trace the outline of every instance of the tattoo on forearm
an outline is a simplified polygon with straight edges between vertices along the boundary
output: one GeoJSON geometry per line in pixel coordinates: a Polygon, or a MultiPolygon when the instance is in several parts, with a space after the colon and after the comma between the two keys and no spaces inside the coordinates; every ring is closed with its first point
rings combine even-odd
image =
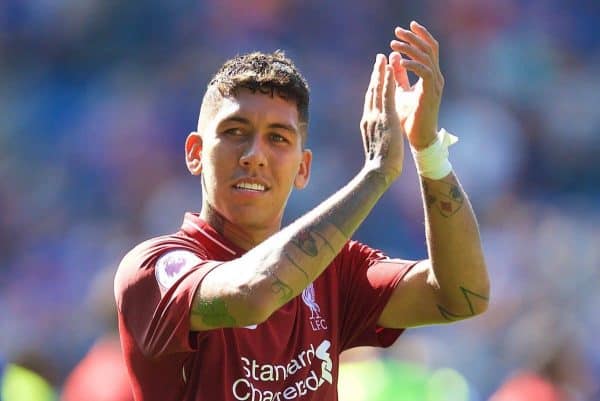
{"type": "Polygon", "coordinates": [[[319,245],[320,241],[322,241],[321,245],[325,245],[334,253],[336,253],[333,247],[326,236],[317,231],[313,228],[312,230],[308,229],[303,230],[295,237],[290,241],[295,245],[302,251],[306,254],[312,257],[317,257],[320,250],[319,245]]]}
{"type": "Polygon", "coordinates": [[[422,178],[422,183],[426,206],[430,210],[434,207],[438,210],[441,215],[445,217],[450,217],[459,211],[462,207],[464,203],[464,196],[457,181],[452,177],[451,182],[442,181],[433,185],[429,184],[422,178]]]}
{"type": "Polygon", "coordinates": [[[454,321],[463,319],[474,316],[476,314],[473,305],[473,301],[476,301],[477,299],[486,301],[490,300],[486,297],[471,291],[461,286],[460,289],[468,305],[469,311],[465,314],[458,314],[451,312],[441,305],[438,304],[438,309],[444,318],[449,321],[454,321]]]}
{"type": "Polygon", "coordinates": [[[333,247],[326,236],[317,231],[313,231],[313,233],[322,239],[324,243],[332,252],[332,253],[337,254],[337,252],[333,247]]]}
{"type": "Polygon", "coordinates": [[[197,306],[193,312],[195,314],[199,315],[204,323],[209,326],[216,327],[234,327],[236,323],[235,319],[228,313],[227,307],[224,301],[218,298],[216,299],[199,301],[196,305],[197,306]]]}
{"type": "Polygon", "coordinates": [[[306,229],[299,232],[297,236],[290,241],[297,246],[301,250],[306,254],[313,257],[318,255],[318,250],[316,242],[311,232],[307,229],[306,229]]]}
{"type": "Polygon", "coordinates": [[[289,301],[292,298],[293,292],[291,287],[282,281],[275,275],[273,275],[274,279],[275,279],[272,284],[271,287],[272,292],[279,295],[280,301],[285,302],[289,301]]]}
{"type": "Polygon", "coordinates": [[[300,267],[287,252],[284,251],[283,253],[290,263],[306,277],[307,284],[310,280],[309,279],[309,277],[305,270],[300,267]]]}
{"type": "Polygon", "coordinates": [[[423,184],[423,190],[425,198],[426,205],[429,210],[433,205],[434,205],[437,200],[437,196],[436,198],[433,194],[432,195],[427,182],[423,181],[422,186],[423,184]]]}
{"type": "MultiPolygon", "coordinates": [[[[345,204],[340,205],[327,216],[325,218],[327,223],[333,225],[348,240],[354,231],[355,231],[362,219],[358,220],[352,217],[353,216],[352,211],[355,211],[365,207],[365,201],[368,196],[369,195],[361,194],[358,196],[352,196],[345,204]]],[[[380,188],[388,188],[388,180],[384,174],[377,171],[371,171],[369,174],[376,179],[377,184],[381,187],[377,189],[370,189],[369,191],[379,192],[380,188]]],[[[365,187],[356,190],[357,192],[366,191],[365,187]]]]}

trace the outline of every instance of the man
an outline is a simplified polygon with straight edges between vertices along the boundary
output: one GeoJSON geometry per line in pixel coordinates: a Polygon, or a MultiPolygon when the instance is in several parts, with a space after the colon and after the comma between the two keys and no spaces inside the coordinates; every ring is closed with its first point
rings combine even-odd
{"type": "Polygon", "coordinates": [[[185,147],[188,170],[202,180],[203,200],[199,215],[187,213],[180,232],[143,242],[125,256],[114,279],[121,340],[136,400],[336,400],[337,392],[338,356],[342,350],[361,345],[390,346],[406,327],[460,320],[481,313],[487,308],[488,280],[475,217],[446,157],[447,134],[436,134],[443,79],[439,69],[437,42],[424,27],[412,21],[409,30],[396,28],[390,59],[378,54],[366,95],[361,127],[365,156],[365,166],[346,186],[289,226],[281,228],[282,214],[292,187],[301,189],[308,184],[312,153],[304,147],[308,118],[308,88],[292,62],[280,54],[253,53],[227,61],[209,84],[202,103],[197,131],[187,137],[185,147]],[[402,172],[404,134],[415,154],[422,184],[429,258],[418,262],[388,258],[380,252],[349,239],[378,200],[402,172]],[[407,70],[419,76],[417,84],[410,86],[407,70]]]}

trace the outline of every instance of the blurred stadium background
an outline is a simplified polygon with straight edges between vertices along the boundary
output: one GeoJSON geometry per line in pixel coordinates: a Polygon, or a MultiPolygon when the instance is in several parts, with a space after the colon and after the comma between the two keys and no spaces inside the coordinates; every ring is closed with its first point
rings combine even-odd
{"type": "MultiPolygon", "coordinates": [[[[447,81],[439,124],[462,138],[452,150],[452,160],[478,214],[493,286],[491,310],[480,318],[450,326],[410,329],[393,348],[380,352],[359,351],[347,357],[349,375],[365,378],[360,366],[370,360],[369,371],[403,378],[422,398],[399,393],[381,399],[485,401],[510,379],[521,395],[536,381],[560,389],[568,400],[600,400],[600,163],[600,7],[597,1],[535,0],[360,1],[234,0],[124,2],[111,0],[0,0],[0,306],[0,359],[25,366],[44,377],[55,395],[61,392],[68,374],[98,338],[112,330],[111,319],[101,319],[97,306],[113,297],[109,283],[119,258],[135,244],[148,237],[177,230],[185,210],[200,209],[200,183],[186,173],[182,140],[195,127],[201,96],[211,74],[228,56],[252,50],[285,49],[310,81],[312,92],[309,144],[316,157],[310,188],[291,196],[286,221],[302,214],[344,183],[361,167],[362,151],[358,130],[363,97],[375,53],[387,51],[394,26],[417,20],[428,26],[441,42],[442,69],[447,81]]],[[[357,238],[398,257],[419,258],[425,255],[421,206],[412,161],[408,159],[404,176],[383,199],[357,234],[357,238]]],[[[341,400],[376,400],[373,380],[371,390],[342,391],[341,400]]],[[[97,379],[98,392],[106,384],[107,377],[97,379]]],[[[529,400],[551,400],[538,394],[529,400]]]]}

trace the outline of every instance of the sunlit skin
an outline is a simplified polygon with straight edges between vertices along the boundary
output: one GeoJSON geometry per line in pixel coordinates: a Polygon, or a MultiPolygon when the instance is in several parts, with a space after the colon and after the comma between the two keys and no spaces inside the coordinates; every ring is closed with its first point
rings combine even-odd
{"type": "Polygon", "coordinates": [[[280,230],[284,210],[292,188],[302,189],[308,184],[312,155],[309,149],[303,149],[303,138],[305,127],[299,120],[296,104],[278,96],[240,89],[235,96],[224,97],[214,110],[208,111],[213,114],[202,119],[197,132],[191,132],[186,141],[186,159],[189,171],[195,175],[202,175],[203,201],[200,216],[234,243],[245,249],[250,249],[280,230]],[[263,185],[264,190],[257,190],[238,188],[243,183],[263,185]]]}
{"type": "MultiPolygon", "coordinates": [[[[408,29],[398,28],[389,58],[382,54],[377,55],[366,94],[364,110],[360,125],[365,155],[365,166],[352,180],[310,211],[280,231],[283,210],[292,187],[304,188],[310,171],[310,153],[302,150],[297,110],[294,104],[276,96],[242,91],[236,97],[214,102],[207,96],[200,120],[198,134],[192,133],[186,143],[188,166],[193,175],[202,172],[204,192],[202,217],[227,238],[250,251],[208,274],[196,295],[190,321],[195,330],[204,330],[219,327],[236,327],[262,323],[275,311],[303,290],[330,264],[381,197],[402,173],[404,140],[408,139],[412,149],[424,149],[436,138],[438,113],[444,82],[439,66],[437,42],[423,26],[413,22],[408,29]],[[409,70],[419,78],[412,86],[407,74],[409,70]],[[243,180],[249,189],[235,188],[243,180]],[[266,191],[252,191],[259,183],[266,191]]],[[[471,206],[455,174],[451,171],[441,179],[420,177],[429,258],[418,262],[399,281],[377,321],[381,327],[402,328],[455,321],[469,318],[485,311],[488,305],[489,283],[476,220],[471,206]]],[[[378,263],[399,263],[392,259],[378,263]]]]}

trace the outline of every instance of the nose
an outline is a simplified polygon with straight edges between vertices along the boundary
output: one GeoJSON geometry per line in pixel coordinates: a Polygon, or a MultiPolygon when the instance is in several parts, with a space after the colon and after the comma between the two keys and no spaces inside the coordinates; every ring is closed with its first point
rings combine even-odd
{"type": "Polygon", "coordinates": [[[240,164],[245,167],[264,167],[267,163],[265,144],[262,143],[261,138],[256,134],[247,144],[240,158],[240,164]]]}

